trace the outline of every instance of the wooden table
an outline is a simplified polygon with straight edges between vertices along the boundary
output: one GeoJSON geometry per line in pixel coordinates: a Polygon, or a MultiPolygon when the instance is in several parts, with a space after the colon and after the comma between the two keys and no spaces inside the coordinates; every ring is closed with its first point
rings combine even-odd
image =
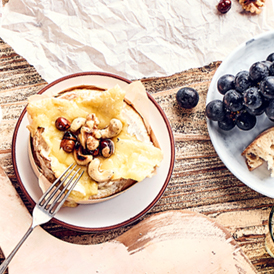
{"type": "MultiPolygon", "coordinates": [[[[273,203],[272,199],[263,196],[252,190],[237,179],[224,165],[216,153],[209,138],[204,111],[207,92],[211,79],[221,62],[214,62],[205,67],[184,71],[168,77],[141,79],[147,90],[156,100],[164,110],[170,122],[174,134],[176,155],[174,171],[170,182],[164,194],[154,207],[143,219],[153,214],[169,210],[187,209],[204,214],[214,219],[219,223],[227,228],[256,268],[259,273],[274,273],[274,261],[265,250],[264,244],[269,212],[273,203]],[[196,88],[201,98],[198,105],[194,110],[183,110],[178,107],[175,97],[177,90],[185,86],[196,88]]],[[[28,96],[35,94],[47,84],[30,64],[22,57],[15,53],[10,46],[0,39],[0,103],[3,113],[3,118],[0,128],[0,164],[8,175],[27,208],[31,211],[31,206],[21,190],[16,180],[12,164],[11,153],[11,143],[14,127],[20,114],[26,105],[28,96]]],[[[130,229],[133,225],[105,233],[87,234],[68,230],[60,225],[51,222],[42,226],[44,229],[53,235],[67,242],[82,244],[97,244],[113,239],[130,229]]],[[[0,262],[4,258],[0,250],[0,262]]]]}

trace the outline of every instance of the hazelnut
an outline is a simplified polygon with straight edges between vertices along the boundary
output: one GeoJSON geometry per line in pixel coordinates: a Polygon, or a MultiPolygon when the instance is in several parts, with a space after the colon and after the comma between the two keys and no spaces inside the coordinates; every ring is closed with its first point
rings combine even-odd
{"type": "Polygon", "coordinates": [[[70,131],[66,131],[63,136],[63,139],[72,140],[76,142],[77,141],[77,137],[70,131]]]}
{"type": "Polygon", "coordinates": [[[222,0],[218,3],[217,8],[217,9],[220,13],[224,13],[223,14],[228,12],[231,8],[231,0],[222,0]]]}
{"type": "Polygon", "coordinates": [[[72,133],[70,131],[66,131],[64,134],[63,138],[61,142],[60,147],[61,148],[66,152],[68,153],[72,152],[75,146],[75,144],[77,140],[76,136],[72,133]]]}
{"type": "Polygon", "coordinates": [[[60,117],[56,119],[55,124],[56,128],[61,131],[65,131],[69,129],[71,124],[67,119],[63,117],[60,117]]]}
{"type": "Polygon", "coordinates": [[[74,150],[75,144],[76,143],[72,140],[64,139],[63,138],[60,145],[60,149],[61,147],[65,152],[70,153],[74,150]]]}
{"type": "Polygon", "coordinates": [[[100,155],[100,151],[99,148],[95,148],[97,149],[90,151],[91,155],[93,155],[93,157],[99,156],[100,155]]]}
{"type": "Polygon", "coordinates": [[[101,139],[100,146],[100,151],[102,156],[106,158],[109,158],[114,152],[114,144],[112,140],[108,139],[103,139],[102,141],[101,139]]]}

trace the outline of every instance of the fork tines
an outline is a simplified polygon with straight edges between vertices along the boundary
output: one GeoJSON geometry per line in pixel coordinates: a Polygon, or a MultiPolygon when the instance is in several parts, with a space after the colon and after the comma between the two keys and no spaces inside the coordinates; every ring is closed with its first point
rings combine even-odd
{"type": "Polygon", "coordinates": [[[50,214],[54,215],[61,207],[65,201],[68,196],[71,192],[77,183],[80,179],[84,172],[83,170],[79,175],[80,168],[75,171],[74,171],[77,166],[76,164],[71,164],[61,175],[60,177],[55,180],[55,181],[45,193],[43,194],[38,203],[40,208],[41,208],[45,210],[50,214]]]}

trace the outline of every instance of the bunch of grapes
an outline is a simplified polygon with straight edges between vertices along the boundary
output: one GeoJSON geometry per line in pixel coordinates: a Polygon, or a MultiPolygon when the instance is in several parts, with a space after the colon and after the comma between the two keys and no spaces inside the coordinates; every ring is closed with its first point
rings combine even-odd
{"type": "Polygon", "coordinates": [[[244,70],[237,73],[236,75],[226,74],[220,77],[217,82],[217,89],[223,96],[223,100],[214,100],[208,103],[206,107],[206,115],[210,120],[218,122],[219,128],[227,131],[232,129],[236,126],[243,130],[251,130],[256,124],[257,118],[255,117],[264,113],[272,121],[274,121],[274,53],[271,53],[266,60],[256,62],[252,64],[248,71],[244,70]]]}

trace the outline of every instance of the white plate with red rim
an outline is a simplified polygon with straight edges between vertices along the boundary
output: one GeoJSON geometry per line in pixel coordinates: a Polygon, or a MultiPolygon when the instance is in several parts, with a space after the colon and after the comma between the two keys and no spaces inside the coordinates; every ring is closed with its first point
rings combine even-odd
{"type": "MultiPolygon", "coordinates": [[[[151,178],[147,178],[141,182],[138,183],[120,195],[110,200],[101,203],[88,205],[80,205],[75,208],[62,208],[57,214],[53,220],[58,223],[70,229],[86,232],[99,232],[114,229],[133,223],[149,211],[153,207],[163,194],[171,177],[173,169],[175,156],[173,134],[168,120],[164,112],[151,95],[148,94],[149,104],[150,124],[158,139],[161,149],[163,150],[164,158],[160,166],[157,170],[157,174],[151,178]]],[[[33,205],[37,202],[42,193],[38,185],[38,180],[31,167],[28,157],[28,150],[29,132],[26,126],[29,125],[25,108],[16,125],[13,137],[12,146],[12,159],[16,177],[26,196],[33,205]]],[[[110,88],[118,84],[122,88],[132,82],[128,80],[112,74],[97,72],[85,72],[71,75],[61,78],[51,83],[41,90],[39,93],[50,92],[57,93],[72,87],[87,85],[92,85],[106,88],[110,88]]]]}
{"type": "MultiPolygon", "coordinates": [[[[254,128],[248,131],[241,130],[236,127],[230,131],[224,131],[218,128],[218,123],[208,120],[208,129],[211,140],[214,147],[219,156],[228,169],[241,181],[252,189],[262,194],[271,198],[274,198],[274,178],[270,177],[270,172],[265,164],[251,172],[247,168],[244,157],[240,155],[244,149],[262,132],[268,128],[274,126],[274,123],[267,118],[265,114],[257,116],[257,122],[254,128]]],[[[225,74],[230,74],[235,75],[242,70],[248,70],[252,64],[258,61],[266,60],[267,56],[274,52],[274,32],[267,32],[251,39],[234,50],[221,64],[217,70],[213,78],[208,91],[207,100],[206,104],[215,99],[219,99],[222,100],[223,96],[217,91],[217,82],[220,77],[225,74]]]]}

